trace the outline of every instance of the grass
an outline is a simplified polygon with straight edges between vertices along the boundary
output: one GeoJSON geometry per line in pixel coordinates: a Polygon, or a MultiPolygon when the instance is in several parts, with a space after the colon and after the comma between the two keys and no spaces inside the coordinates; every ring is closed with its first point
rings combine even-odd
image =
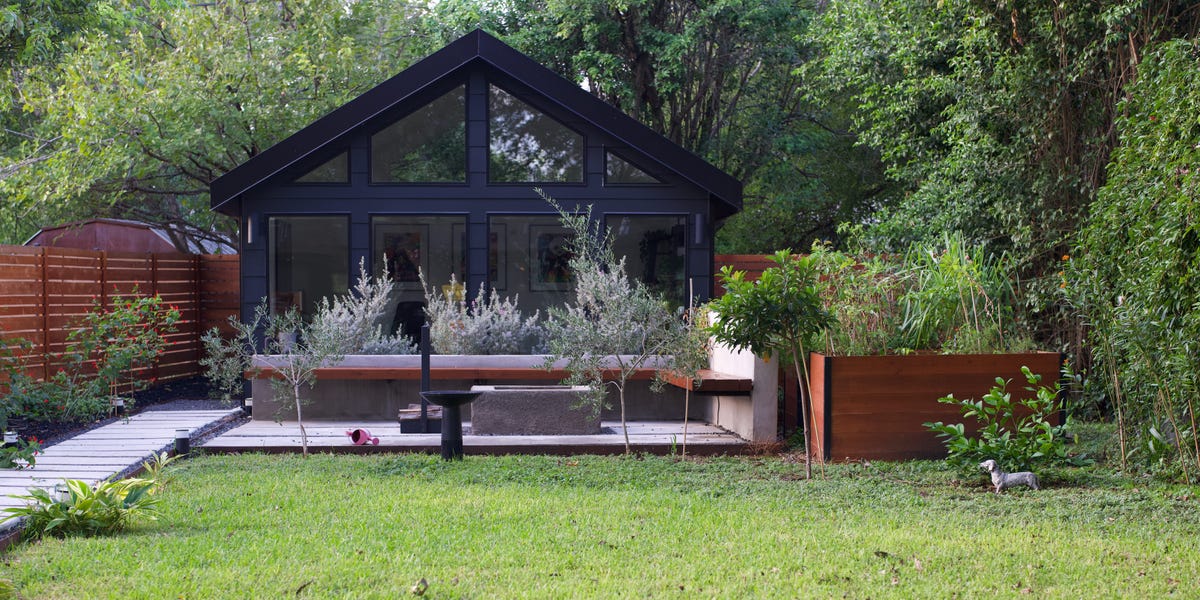
{"type": "Polygon", "coordinates": [[[163,517],[112,537],[50,540],[17,548],[3,558],[7,575],[25,598],[410,598],[412,586],[424,578],[426,598],[717,597],[1060,597],[1157,597],[1195,594],[1200,585],[1198,488],[1129,480],[1102,468],[1045,472],[1045,491],[990,494],[982,473],[967,480],[933,462],[832,465],[825,480],[803,481],[803,465],[783,457],[675,461],[669,458],[545,457],[470,457],[458,464],[418,455],[328,456],[206,456],[180,464],[161,504],[163,517]]]}

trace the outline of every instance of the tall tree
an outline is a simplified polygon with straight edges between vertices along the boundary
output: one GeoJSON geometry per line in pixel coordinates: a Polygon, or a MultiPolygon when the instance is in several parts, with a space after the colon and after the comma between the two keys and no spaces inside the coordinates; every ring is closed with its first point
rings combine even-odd
{"type": "Polygon", "coordinates": [[[883,212],[870,234],[882,247],[895,249],[915,240],[958,231],[997,250],[1014,250],[1022,261],[1026,298],[1046,340],[1060,339],[1075,327],[1058,293],[1058,258],[1069,252],[1071,241],[1104,179],[1115,137],[1114,116],[1140,60],[1149,48],[1174,36],[1195,37],[1200,11],[1194,3],[1174,0],[1094,0],[1070,3],[912,0],[844,0],[830,3],[815,30],[822,55],[820,95],[851,99],[856,129],[864,143],[880,151],[890,176],[898,185],[895,209],[883,212]]]}
{"type": "Polygon", "coordinates": [[[413,55],[413,29],[408,18],[420,19],[423,9],[377,0],[345,3],[334,0],[281,0],[270,2],[227,0],[198,4],[118,0],[111,5],[128,16],[127,28],[117,33],[93,28],[79,35],[72,51],[56,64],[30,71],[16,86],[26,109],[38,118],[23,135],[20,155],[0,167],[0,193],[9,205],[0,224],[1,237],[12,242],[54,219],[89,214],[136,217],[165,227],[194,240],[230,240],[237,226],[208,211],[208,183],[237,165],[406,66],[413,55]]]}

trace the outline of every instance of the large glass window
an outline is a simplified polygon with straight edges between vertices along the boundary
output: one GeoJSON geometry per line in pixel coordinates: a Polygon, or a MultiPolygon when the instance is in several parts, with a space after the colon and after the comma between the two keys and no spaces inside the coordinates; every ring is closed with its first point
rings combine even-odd
{"type": "Polygon", "coordinates": [[[269,267],[270,305],[273,313],[281,313],[293,307],[299,309],[306,318],[311,317],[319,300],[324,297],[347,293],[349,280],[349,224],[346,216],[278,216],[269,218],[269,267]]]}
{"type": "Polygon", "coordinates": [[[344,152],[296,179],[297,183],[349,183],[349,166],[348,153],[344,152]]]}
{"type": "Polygon", "coordinates": [[[521,310],[527,312],[565,304],[573,290],[574,282],[568,263],[571,257],[568,248],[571,233],[561,226],[557,217],[550,215],[492,216],[489,221],[489,285],[507,296],[519,296],[521,310]]]}
{"type": "Polygon", "coordinates": [[[584,146],[583,137],[579,134],[496,86],[490,86],[489,105],[489,153],[490,157],[489,181],[502,183],[529,182],[583,182],[584,146]]]}
{"type": "Polygon", "coordinates": [[[625,257],[627,274],[633,279],[639,280],[678,306],[686,305],[686,216],[636,215],[607,215],[606,224],[613,238],[615,255],[625,257]]]}
{"type": "Polygon", "coordinates": [[[606,172],[605,183],[610,184],[657,184],[661,183],[658,179],[633,164],[610,152],[606,152],[606,172]]]}
{"type": "Polygon", "coordinates": [[[371,141],[371,181],[379,183],[466,182],[465,103],[464,86],[459,86],[431,103],[412,113],[372,136],[371,141]]]}
{"type": "Polygon", "coordinates": [[[382,325],[391,333],[399,332],[419,340],[420,328],[424,321],[424,296],[419,274],[424,274],[425,281],[432,289],[464,293],[467,270],[467,221],[465,216],[396,215],[374,217],[371,222],[372,230],[372,253],[376,275],[381,277],[384,266],[394,283],[392,303],[387,312],[391,319],[382,325]],[[455,278],[458,288],[450,288],[451,275],[455,278]]]}

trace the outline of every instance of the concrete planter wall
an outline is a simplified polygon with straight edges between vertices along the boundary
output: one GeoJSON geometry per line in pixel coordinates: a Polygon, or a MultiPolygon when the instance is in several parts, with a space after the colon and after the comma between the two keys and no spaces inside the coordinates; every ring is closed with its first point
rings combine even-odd
{"type": "Polygon", "coordinates": [[[590,388],[584,386],[547,385],[537,386],[515,385],[476,385],[470,390],[482,393],[471,405],[472,419],[472,433],[478,435],[592,435],[601,433],[601,422],[600,413],[585,397],[590,388]]]}
{"type": "MultiPolygon", "coordinates": [[[[744,351],[732,351],[718,344],[711,360],[712,370],[753,379],[753,390],[750,394],[692,394],[688,418],[716,424],[752,441],[774,441],[777,437],[777,368],[744,351]]],[[[303,410],[307,419],[349,421],[394,420],[400,409],[419,402],[420,382],[412,379],[334,379],[318,381],[314,389],[303,391],[312,402],[303,410]]],[[[649,381],[629,381],[626,394],[628,420],[682,420],[684,416],[684,390],[670,386],[658,393],[651,391],[649,381]]],[[[433,355],[430,368],[538,369],[546,359],[543,355],[433,355]]],[[[291,408],[280,411],[268,379],[253,379],[254,419],[271,420],[278,415],[285,420],[295,418],[291,408]]],[[[383,356],[351,355],[336,365],[341,367],[420,368],[420,357],[415,355],[393,355],[383,356]]],[[[540,370],[528,380],[456,380],[434,379],[432,389],[469,389],[476,384],[541,385],[558,383],[549,373],[540,370]]],[[[607,407],[601,414],[603,420],[619,420],[616,392],[609,387],[607,407]]],[[[260,356],[255,358],[255,366],[268,367],[278,364],[280,357],[260,356]]],[[[471,419],[472,405],[464,406],[464,418],[471,419]]],[[[653,367],[665,364],[660,361],[646,366],[653,367]]]]}
{"type": "MultiPolygon", "coordinates": [[[[415,379],[334,379],[318,381],[313,389],[302,390],[309,402],[304,409],[305,418],[317,420],[394,420],[399,410],[420,402],[420,381],[415,379]]],[[[497,384],[510,385],[539,385],[560,383],[551,374],[539,369],[547,357],[539,355],[432,355],[430,369],[447,368],[498,369],[528,368],[534,370],[528,380],[434,379],[431,385],[433,389],[469,389],[475,385],[497,384]]],[[[658,394],[651,392],[648,381],[631,381],[627,391],[628,417],[632,420],[683,420],[683,390],[669,387],[658,394]]],[[[366,368],[420,368],[420,355],[348,355],[335,366],[366,368]]],[[[278,415],[284,419],[294,419],[294,409],[280,410],[269,381],[265,379],[253,379],[254,419],[273,420],[278,415]]],[[[281,359],[276,356],[256,356],[254,366],[267,367],[277,365],[281,359]]],[[[609,402],[614,408],[602,411],[602,419],[617,419],[615,392],[609,391],[609,402]]],[[[704,418],[701,409],[696,407],[690,416],[695,419],[704,418]]],[[[465,419],[470,419],[472,405],[466,405],[463,412],[465,419]]]]}
{"type": "Polygon", "coordinates": [[[811,418],[814,448],[820,449],[825,458],[837,461],[862,459],[895,460],[945,457],[946,452],[941,440],[923,426],[925,422],[964,422],[956,405],[942,404],[937,399],[952,393],[957,399],[978,398],[987,393],[998,376],[1011,381],[1007,389],[1015,399],[1030,396],[1019,367],[1024,366],[1043,376],[1042,385],[1051,385],[1061,375],[1061,354],[1043,352],[1023,354],[868,356],[832,357],[817,353],[811,354],[811,375],[814,410],[811,418]]]}

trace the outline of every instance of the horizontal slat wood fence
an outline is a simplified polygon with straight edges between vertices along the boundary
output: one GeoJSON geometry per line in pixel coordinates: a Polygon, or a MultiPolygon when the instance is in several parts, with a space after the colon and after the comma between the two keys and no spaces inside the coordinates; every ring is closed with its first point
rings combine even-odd
{"type": "Polygon", "coordinates": [[[160,295],[165,303],[177,307],[182,317],[174,333],[167,335],[167,350],[156,364],[138,374],[145,379],[171,380],[200,374],[198,361],[203,351],[199,336],[209,327],[223,325],[226,316],[237,312],[239,304],[238,257],[234,256],[169,253],[141,254],[43,247],[0,246],[0,339],[23,338],[32,344],[30,351],[23,353],[27,374],[42,379],[62,366],[70,332],[77,328],[81,318],[97,304],[108,307],[114,297],[133,294],[160,295]]]}
{"type": "Polygon", "coordinates": [[[746,280],[757,280],[766,269],[777,266],[771,259],[771,255],[753,255],[715,254],[714,259],[714,279],[713,290],[714,296],[720,296],[724,294],[724,288],[719,272],[723,266],[729,266],[735,271],[746,271],[746,280]]]}

